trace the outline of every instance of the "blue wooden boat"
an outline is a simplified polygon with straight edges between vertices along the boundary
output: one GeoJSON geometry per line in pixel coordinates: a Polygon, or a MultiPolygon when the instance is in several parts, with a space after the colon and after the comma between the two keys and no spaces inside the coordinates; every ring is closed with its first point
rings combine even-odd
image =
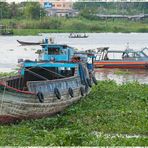
{"type": "Polygon", "coordinates": [[[34,61],[26,60],[19,60],[20,67],[19,74],[13,77],[5,77],[0,79],[0,123],[10,123],[22,120],[31,119],[35,119],[44,117],[48,117],[52,115],[62,111],[67,107],[73,103],[77,101],[82,97],[88,94],[93,84],[97,84],[96,80],[93,73],[93,61],[94,55],[80,52],[76,52],[73,48],[66,45],[54,44],[48,44],[47,38],[42,46],[42,50],[38,51],[39,59],[34,61]]]}

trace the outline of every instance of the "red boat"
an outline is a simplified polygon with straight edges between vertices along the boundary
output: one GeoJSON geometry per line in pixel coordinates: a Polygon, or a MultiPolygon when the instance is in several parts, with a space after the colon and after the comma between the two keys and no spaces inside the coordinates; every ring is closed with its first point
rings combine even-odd
{"type": "Polygon", "coordinates": [[[129,69],[127,68],[138,69],[148,69],[148,48],[143,48],[142,50],[138,51],[134,51],[133,49],[129,49],[129,48],[124,51],[108,50],[110,48],[107,47],[98,49],[96,54],[96,58],[94,62],[95,69],[96,68],[122,68],[129,69]],[[121,58],[119,58],[119,55],[121,55],[121,58]],[[112,58],[111,56],[112,54],[112,58]],[[115,57],[117,58],[114,58],[115,57]]]}

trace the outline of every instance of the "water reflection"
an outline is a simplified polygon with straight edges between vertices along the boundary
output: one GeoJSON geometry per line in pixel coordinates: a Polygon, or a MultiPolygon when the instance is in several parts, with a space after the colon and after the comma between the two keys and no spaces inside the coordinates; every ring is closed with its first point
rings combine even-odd
{"type": "Polygon", "coordinates": [[[147,69],[143,70],[139,69],[97,69],[94,71],[96,71],[95,75],[96,75],[97,80],[114,80],[118,83],[120,84],[126,82],[138,81],[139,83],[143,83],[148,84],[148,71],[147,69]]]}

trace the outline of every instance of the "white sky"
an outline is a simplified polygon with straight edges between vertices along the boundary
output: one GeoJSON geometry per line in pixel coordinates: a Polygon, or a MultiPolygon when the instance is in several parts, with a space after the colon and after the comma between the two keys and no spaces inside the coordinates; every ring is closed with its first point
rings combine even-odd
{"type": "MultiPolygon", "coordinates": [[[[40,1],[38,0],[0,0],[1,3],[1,1],[12,2],[17,2],[18,3],[24,1],[40,1]]],[[[58,1],[56,0],[44,0],[47,1],[58,1]]],[[[78,1],[76,0],[64,0],[67,1],[78,1]]]]}
{"type": "Polygon", "coordinates": [[[9,2],[9,3],[13,2],[17,2],[18,3],[24,1],[38,1],[36,0],[0,0],[0,2],[3,1],[9,2]]]}

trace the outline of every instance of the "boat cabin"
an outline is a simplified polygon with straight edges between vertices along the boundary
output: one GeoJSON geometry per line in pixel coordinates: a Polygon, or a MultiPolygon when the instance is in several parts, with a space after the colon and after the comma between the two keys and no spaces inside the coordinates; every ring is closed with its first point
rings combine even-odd
{"type": "Polygon", "coordinates": [[[45,39],[44,43],[42,45],[41,43],[42,49],[43,50],[39,51],[39,61],[49,61],[64,62],[69,62],[74,54],[75,51],[74,48],[71,47],[63,44],[64,45],[60,44],[50,44],[48,43],[48,39],[45,39]]]}
{"type": "Polygon", "coordinates": [[[61,79],[75,76],[79,76],[82,74],[80,73],[85,73],[85,75],[89,77],[89,73],[86,71],[93,71],[93,62],[92,62],[88,62],[87,59],[91,59],[90,61],[94,58],[92,55],[83,54],[84,56],[76,54],[74,53],[76,53],[75,49],[66,45],[54,44],[48,44],[48,40],[45,40],[44,44],[40,45],[42,46],[42,49],[39,53],[38,51],[39,57],[39,59],[35,61],[26,60],[24,61],[20,61],[20,68],[19,72],[21,79],[22,77],[22,82],[20,82],[18,79],[16,83],[22,83],[20,85],[22,89],[26,88],[27,82],[30,81],[43,81],[50,80],[61,79]],[[80,60],[75,60],[77,58],[80,60]],[[84,57],[85,55],[85,59],[84,57]]]}
{"type": "Polygon", "coordinates": [[[148,59],[148,48],[143,48],[142,50],[138,51],[134,51],[133,49],[129,49],[129,48],[124,51],[114,50],[107,50],[110,48],[104,47],[106,48],[102,48],[98,49],[98,50],[95,55],[96,55],[96,61],[118,61],[116,60],[121,61],[147,61],[148,59]]]}

